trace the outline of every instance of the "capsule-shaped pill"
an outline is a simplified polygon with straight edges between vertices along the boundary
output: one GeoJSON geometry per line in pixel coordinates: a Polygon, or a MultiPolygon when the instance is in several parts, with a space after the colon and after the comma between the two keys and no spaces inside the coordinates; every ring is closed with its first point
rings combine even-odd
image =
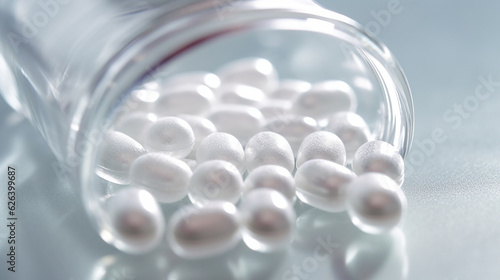
{"type": "Polygon", "coordinates": [[[290,201],[293,202],[295,199],[295,184],[294,179],[290,172],[283,167],[276,165],[264,165],[257,168],[250,172],[246,178],[244,183],[244,187],[243,196],[251,192],[252,190],[262,188],[273,189],[279,192],[284,196],[290,201]]]}
{"type": "Polygon", "coordinates": [[[182,119],[177,117],[165,117],[160,119],[159,119],[150,126],[146,132],[145,143],[147,149],[152,152],[161,152],[177,158],[182,158],[188,155],[194,146],[195,140],[194,132],[188,123],[182,119]]]}
{"type": "Polygon", "coordinates": [[[245,163],[245,158],[244,151],[240,142],[233,136],[226,133],[218,132],[210,135],[205,138],[201,143],[197,150],[196,157],[197,164],[201,164],[207,161],[214,160],[223,160],[231,163],[242,173],[246,170],[245,163]]]}
{"type": "Polygon", "coordinates": [[[294,115],[284,115],[270,120],[263,129],[266,131],[271,131],[277,133],[281,135],[287,140],[291,147],[294,155],[297,155],[298,150],[304,138],[310,134],[320,129],[319,128],[317,123],[313,118],[294,115]]]}
{"type": "Polygon", "coordinates": [[[255,87],[260,89],[266,93],[272,92],[278,86],[278,75],[276,70],[270,61],[262,58],[246,58],[238,60],[229,63],[224,66],[217,72],[223,84],[228,84],[237,83],[255,87]]]}
{"type": "Polygon", "coordinates": [[[158,201],[165,203],[170,203],[178,201],[185,197],[188,192],[188,186],[192,173],[190,167],[183,161],[166,155],[161,153],[150,153],[140,157],[134,161],[130,169],[130,175],[131,185],[148,190],[158,201]]]}
{"type": "Polygon", "coordinates": [[[320,120],[324,119],[338,112],[345,111],[355,111],[357,104],[356,96],[352,88],[346,83],[342,81],[326,81],[320,83],[314,84],[311,89],[298,96],[294,101],[292,108],[292,113],[311,117],[320,120]]]}
{"type": "Polygon", "coordinates": [[[194,259],[205,258],[220,254],[229,250],[237,245],[241,239],[240,222],[238,212],[233,204],[226,202],[211,202],[202,208],[198,208],[194,206],[188,206],[177,211],[172,217],[169,223],[168,241],[173,251],[180,256],[185,258],[194,259]]]}
{"type": "Polygon", "coordinates": [[[266,121],[282,116],[290,114],[291,102],[286,100],[268,99],[259,105],[258,108],[260,110],[264,117],[266,121]]]}
{"type": "Polygon", "coordinates": [[[378,173],[366,173],[353,180],[348,187],[347,198],[347,209],[353,223],[362,230],[368,233],[376,234],[389,231],[398,225],[403,220],[407,207],[407,201],[405,196],[399,185],[386,175],[378,173]]]}
{"type": "Polygon", "coordinates": [[[119,191],[106,202],[105,209],[105,214],[110,222],[110,228],[116,241],[113,243],[121,250],[133,254],[138,254],[147,252],[157,247],[163,237],[165,229],[165,222],[162,211],[153,196],[147,191],[135,188],[128,187],[119,191]]]}
{"type": "Polygon", "coordinates": [[[243,182],[242,177],[238,169],[232,164],[226,161],[220,160],[211,160],[198,165],[195,169],[189,183],[189,197],[192,203],[201,207],[213,201],[225,201],[234,204],[239,200],[243,187],[243,182]]]}
{"type": "Polygon", "coordinates": [[[354,179],[355,175],[347,168],[334,162],[322,159],[314,159],[304,163],[297,171],[294,178],[297,190],[297,197],[302,201],[316,208],[329,212],[340,212],[345,210],[345,200],[348,184],[354,179]]]}
{"type": "Polygon", "coordinates": [[[129,96],[124,107],[119,108],[118,113],[120,118],[134,112],[140,112],[149,113],[153,111],[155,106],[155,103],[159,97],[160,93],[159,92],[158,83],[152,82],[144,85],[131,91],[129,96]]]}
{"type": "Polygon", "coordinates": [[[261,103],[267,98],[264,92],[257,88],[245,85],[237,84],[229,84],[225,85],[218,89],[216,94],[220,103],[227,104],[236,104],[252,106],[256,106],[261,103]]]}
{"type": "Polygon", "coordinates": [[[225,132],[234,136],[244,145],[250,138],[261,130],[264,123],[264,118],[261,112],[254,107],[241,105],[222,105],[217,107],[206,117],[213,122],[219,132],[225,132]]]}
{"type": "Polygon", "coordinates": [[[116,184],[122,184],[124,185],[129,183],[129,170],[132,162],[142,155],[146,154],[147,152],[142,145],[130,137],[120,132],[115,131],[111,131],[106,133],[100,145],[98,155],[96,173],[99,177],[116,184]]]}
{"type": "Polygon", "coordinates": [[[218,76],[214,74],[209,72],[199,71],[192,72],[188,72],[177,74],[167,78],[161,83],[161,87],[166,90],[188,84],[195,84],[204,85],[212,89],[216,89],[220,86],[221,82],[218,76]]]}
{"type": "Polygon", "coordinates": [[[247,169],[250,172],[259,166],[272,164],[284,167],[290,172],[293,172],[294,166],[294,157],[292,149],[286,139],[282,136],[276,133],[269,131],[261,132],[253,136],[248,142],[245,148],[245,157],[247,169]]]}
{"type": "Polygon", "coordinates": [[[191,158],[196,158],[196,152],[199,146],[204,139],[211,134],[217,132],[215,125],[209,120],[205,118],[199,116],[191,115],[179,115],[178,117],[184,120],[189,124],[193,131],[195,140],[193,147],[188,157],[191,158]]]}
{"type": "Polygon", "coordinates": [[[139,143],[143,144],[146,136],[146,132],[149,127],[157,120],[156,115],[150,113],[142,112],[136,112],[126,116],[117,122],[114,128],[115,131],[121,132],[131,137],[139,143]]]}
{"type": "Polygon", "coordinates": [[[282,80],[277,88],[271,93],[270,98],[277,99],[289,101],[293,100],[299,95],[307,91],[311,88],[311,84],[307,82],[299,80],[282,80]]]}
{"type": "Polygon", "coordinates": [[[205,112],[209,110],[215,100],[214,94],[211,89],[204,85],[194,84],[185,84],[187,85],[182,85],[165,89],[160,95],[158,99],[154,104],[154,111],[159,117],[170,116],[175,116],[179,114],[190,114],[197,115],[205,112]]]}
{"type": "Polygon", "coordinates": [[[362,117],[352,112],[338,112],[328,119],[328,124],[324,130],[334,133],[342,140],[346,149],[346,159],[348,163],[352,162],[352,158],[359,147],[370,140],[371,136],[368,126],[362,117]]]}
{"type": "Polygon", "coordinates": [[[345,165],[346,158],[346,154],[344,145],[340,138],[334,134],[330,132],[324,131],[319,131],[311,134],[306,137],[301,144],[298,151],[296,164],[298,169],[302,164],[308,161],[314,159],[322,159],[329,160],[341,165],[345,165]]]}
{"type": "Polygon", "coordinates": [[[398,185],[402,185],[404,178],[404,160],[395,148],[395,147],[388,143],[383,141],[375,140],[377,141],[371,141],[364,144],[357,150],[354,156],[352,166],[354,172],[358,175],[371,172],[381,173],[386,175],[393,179],[398,185]]]}
{"type": "Polygon", "coordinates": [[[240,212],[242,216],[243,230],[243,240],[249,248],[255,251],[266,252],[275,251],[284,248],[291,242],[295,223],[296,215],[291,202],[279,192],[272,189],[260,188],[249,192],[242,200],[240,207],[240,212]]]}

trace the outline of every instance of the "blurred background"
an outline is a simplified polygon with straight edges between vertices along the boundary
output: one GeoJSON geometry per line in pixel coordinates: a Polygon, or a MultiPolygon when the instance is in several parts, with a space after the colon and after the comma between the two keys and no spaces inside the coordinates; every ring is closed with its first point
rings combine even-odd
{"type": "MultiPolygon", "coordinates": [[[[500,129],[498,124],[500,109],[500,3],[496,1],[364,0],[338,1],[324,0],[318,2],[324,6],[353,18],[379,37],[395,55],[405,72],[412,88],[416,115],[414,146],[406,159],[407,175],[403,188],[408,198],[408,214],[402,229],[386,236],[369,236],[354,229],[345,215],[327,215],[312,209],[305,209],[297,221],[297,236],[287,251],[266,255],[251,252],[242,245],[228,254],[205,261],[184,261],[176,257],[165,247],[145,256],[137,257],[123,255],[102,241],[91,226],[74,186],[61,184],[50,165],[55,159],[37,130],[0,100],[0,167],[4,171],[10,164],[18,167],[17,215],[19,219],[17,231],[17,273],[6,271],[7,232],[3,225],[0,234],[0,279],[59,279],[63,280],[102,279],[128,280],[151,279],[424,279],[434,280],[500,279],[500,171],[500,129]]],[[[0,220],[6,221],[4,188],[0,189],[0,220]]],[[[3,171],[0,177],[1,182],[8,182],[3,171]]]]}

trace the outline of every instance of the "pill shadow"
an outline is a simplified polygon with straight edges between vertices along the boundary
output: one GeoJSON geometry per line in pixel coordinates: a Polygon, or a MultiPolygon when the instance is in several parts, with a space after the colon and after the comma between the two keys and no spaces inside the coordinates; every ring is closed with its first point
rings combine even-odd
{"type": "Polygon", "coordinates": [[[126,280],[149,279],[166,279],[169,266],[168,257],[164,250],[157,250],[153,253],[145,255],[131,255],[123,253],[109,254],[97,260],[85,279],[90,280],[126,280]]]}
{"type": "Polygon", "coordinates": [[[297,218],[297,230],[293,244],[293,248],[314,257],[318,250],[328,254],[328,265],[336,279],[349,280],[374,279],[407,279],[408,264],[404,234],[399,228],[387,233],[376,235],[367,234],[361,231],[351,223],[347,213],[329,213],[316,209],[310,209],[297,218]]]}
{"type": "Polygon", "coordinates": [[[206,259],[194,260],[186,259],[174,256],[170,261],[170,268],[167,280],[197,280],[201,279],[208,280],[218,280],[222,279],[227,280],[239,279],[252,280],[271,279],[273,274],[277,274],[278,270],[285,258],[286,250],[282,250],[271,253],[261,253],[253,251],[246,246],[242,241],[238,246],[226,253],[206,259]]]}

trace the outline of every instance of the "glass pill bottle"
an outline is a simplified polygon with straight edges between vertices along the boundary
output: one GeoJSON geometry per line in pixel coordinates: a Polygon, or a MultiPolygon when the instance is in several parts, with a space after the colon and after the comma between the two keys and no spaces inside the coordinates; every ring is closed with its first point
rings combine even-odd
{"type": "MultiPolygon", "coordinates": [[[[150,107],[159,100],[160,90],[177,77],[189,77],[213,92],[224,85],[224,78],[209,73],[220,74],[225,65],[241,60],[260,68],[260,74],[270,70],[280,76],[250,96],[225,96],[229,100],[242,97],[244,102],[258,102],[262,95],[286,99],[286,88],[278,92],[279,82],[287,81],[292,89],[339,80],[355,94],[355,100],[350,109],[365,120],[372,139],[383,140],[393,145],[403,157],[408,153],[413,137],[413,107],[411,93],[404,73],[387,47],[364,31],[360,25],[347,17],[325,9],[311,1],[303,0],[272,1],[266,0],[239,1],[223,0],[173,0],[117,1],[49,0],[45,1],[22,0],[0,2],[0,92],[11,107],[25,115],[40,131],[60,162],[53,165],[55,173],[61,178],[72,180],[79,189],[90,218],[103,239],[121,250],[132,253],[147,251],[149,247],[134,243],[118,233],[105,203],[126,183],[105,181],[99,175],[100,148],[110,129],[114,128],[125,115],[137,112],[157,113],[150,107]]],[[[335,104],[324,103],[316,119],[318,127],[329,127],[328,116],[339,111],[335,104]]],[[[162,115],[188,115],[200,104],[197,99],[188,106],[185,98],[183,105],[169,107],[162,115]]],[[[161,225],[151,236],[159,237],[166,221],[160,219],[156,222],[161,225]]],[[[301,107],[293,109],[302,115],[310,99],[305,99],[301,107]]],[[[206,105],[207,109],[220,105],[210,101],[206,105]]],[[[143,196],[143,200],[151,200],[151,196],[143,196]]],[[[263,122],[262,129],[270,123],[263,122]]],[[[288,112],[282,121],[290,117],[288,112]]],[[[244,142],[250,137],[243,135],[244,142]]],[[[226,79],[232,74],[225,73],[226,79]]]]}

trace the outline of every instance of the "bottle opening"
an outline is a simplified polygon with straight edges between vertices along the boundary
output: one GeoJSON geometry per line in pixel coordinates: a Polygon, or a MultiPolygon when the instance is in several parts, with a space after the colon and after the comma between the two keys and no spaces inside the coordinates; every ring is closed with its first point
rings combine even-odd
{"type": "MultiPolygon", "coordinates": [[[[345,163],[349,164],[352,154],[358,146],[356,132],[370,140],[382,140],[393,145],[403,157],[409,149],[413,132],[413,109],[409,88],[400,68],[385,47],[367,35],[354,23],[340,15],[317,8],[299,9],[264,8],[258,9],[241,4],[222,14],[215,8],[206,10],[187,23],[182,20],[168,20],[147,32],[124,50],[103,73],[95,88],[99,101],[88,100],[89,109],[83,119],[83,127],[102,132],[102,142],[89,150],[81,172],[84,201],[104,240],[127,252],[138,253],[148,250],[160,242],[170,211],[163,211],[156,202],[188,204],[186,184],[195,166],[212,157],[211,152],[218,149],[216,144],[204,145],[203,141],[214,132],[231,134],[243,151],[252,144],[252,136],[264,131],[271,131],[284,137],[290,146],[293,165],[290,172],[294,172],[296,159],[302,141],[308,134],[318,131],[342,132],[347,153],[345,163]],[[149,153],[167,155],[171,161],[155,155],[145,159],[142,167],[135,161],[149,153]],[[159,180],[172,182],[166,195],[159,180]],[[346,123],[358,130],[341,130],[346,123]],[[116,202],[127,191],[127,199],[116,202]],[[143,185],[149,185],[148,192],[141,190],[143,185]],[[170,169],[166,171],[154,170],[159,167],[170,169]]],[[[240,175],[246,176],[248,164],[241,167],[236,155],[240,151],[232,150],[228,154],[240,175]]],[[[81,131],[76,142],[86,139],[81,131]]]]}

